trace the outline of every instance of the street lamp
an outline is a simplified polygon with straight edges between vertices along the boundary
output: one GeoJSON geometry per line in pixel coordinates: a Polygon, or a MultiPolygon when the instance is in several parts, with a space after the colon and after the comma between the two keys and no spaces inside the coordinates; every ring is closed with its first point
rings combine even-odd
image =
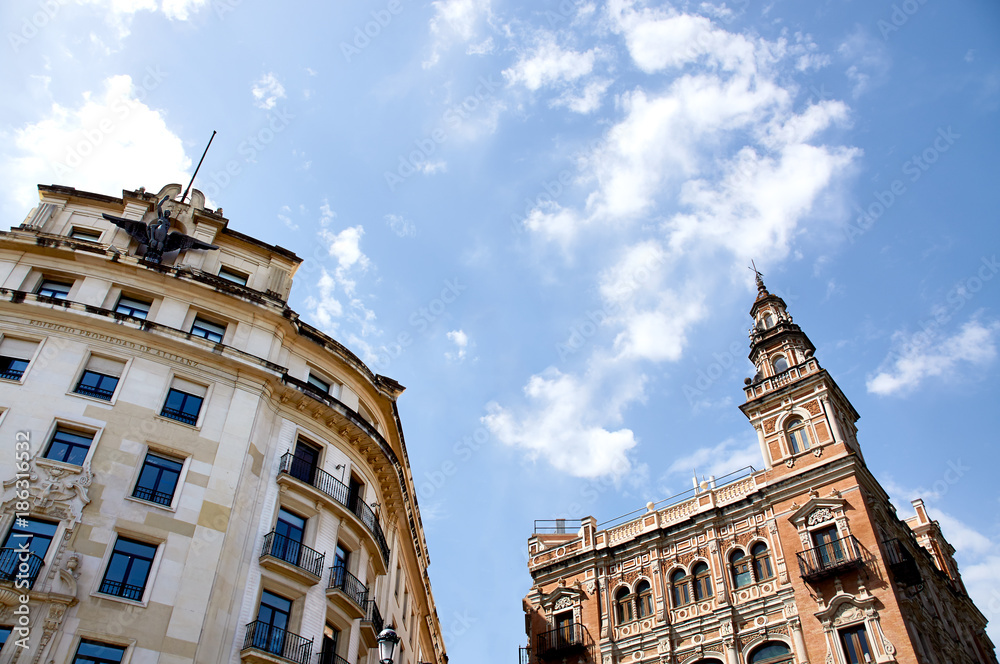
{"type": "Polygon", "coordinates": [[[384,628],[377,638],[378,645],[380,653],[380,664],[393,664],[393,656],[395,647],[400,639],[391,626],[384,628]]]}

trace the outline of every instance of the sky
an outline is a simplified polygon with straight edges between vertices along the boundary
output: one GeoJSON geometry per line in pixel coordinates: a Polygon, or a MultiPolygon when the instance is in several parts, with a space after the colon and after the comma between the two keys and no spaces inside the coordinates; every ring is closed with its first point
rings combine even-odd
{"type": "Polygon", "coordinates": [[[530,587],[525,548],[535,519],[595,517],[600,523],[685,490],[698,477],[763,465],[755,434],[741,413],[753,287],[752,260],[817,348],[816,355],[860,413],[859,437],[866,460],[904,518],[921,496],[953,545],[968,588],[1000,643],[1000,493],[996,482],[1000,327],[998,140],[1000,136],[1000,5],[986,0],[792,0],[670,3],[657,0],[389,0],[277,3],[260,0],[13,0],[1,4],[0,212],[15,227],[37,202],[37,184],[60,184],[109,195],[188,181],[213,129],[218,132],[195,183],[239,230],[302,256],[289,304],[307,320],[344,343],[373,368],[408,387],[398,403],[431,556],[430,575],[451,661],[513,662],[525,640],[521,599],[530,587]]]}

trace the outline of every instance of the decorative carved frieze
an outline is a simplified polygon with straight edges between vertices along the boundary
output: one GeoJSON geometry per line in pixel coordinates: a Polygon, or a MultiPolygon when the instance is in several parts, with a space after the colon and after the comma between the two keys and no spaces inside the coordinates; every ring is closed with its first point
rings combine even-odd
{"type": "Polygon", "coordinates": [[[834,520],[834,515],[831,509],[827,508],[819,508],[810,514],[807,520],[808,525],[811,526],[819,524],[824,522],[834,520]]]}

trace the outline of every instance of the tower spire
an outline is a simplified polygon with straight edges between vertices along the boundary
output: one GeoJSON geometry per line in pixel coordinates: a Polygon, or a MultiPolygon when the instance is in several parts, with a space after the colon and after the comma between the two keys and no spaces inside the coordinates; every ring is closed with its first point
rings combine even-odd
{"type": "Polygon", "coordinates": [[[750,269],[755,273],[755,279],[758,290],[758,299],[769,294],[763,281],[763,274],[757,269],[753,260],[752,259],[751,266],[747,268],[750,269]]]}

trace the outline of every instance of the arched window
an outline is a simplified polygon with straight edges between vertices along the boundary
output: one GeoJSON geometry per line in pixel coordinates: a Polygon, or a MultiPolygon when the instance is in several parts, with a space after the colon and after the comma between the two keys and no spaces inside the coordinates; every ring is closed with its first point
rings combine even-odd
{"type": "Polygon", "coordinates": [[[637,604],[637,617],[640,619],[648,617],[652,615],[653,611],[652,592],[650,583],[644,579],[636,586],[637,604]]]}
{"type": "Polygon", "coordinates": [[[619,625],[632,621],[633,617],[632,604],[632,598],[629,590],[626,586],[617,591],[615,598],[616,613],[619,625]]]}
{"type": "Polygon", "coordinates": [[[750,558],[741,550],[736,550],[730,556],[730,561],[732,577],[735,587],[739,588],[751,585],[753,581],[750,570],[750,558]]]}
{"type": "Polygon", "coordinates": [[[767,545],[762,542],[758,542],[751,548],[751,554],[753,561],[753,570],[755,579],[758,581],[771,578],[773,574],[767,545]]]}
{"type": "Polygon", "coordinates": [[[748,664],[784,664],[793,662],[791,651],[786,644],[774,641],[770,641],[763,644],[752,652],[747,660],[748,664]]]}
{"type": "Polygon", "coordinates": [[[690,603],[689,579],[685,571],[678,570],[671,575],[671,591],[674,608],[690,603]]]}
{"type": "Polygon", "coordinates": [[[793,417],[787,422],[786,427],[790,450],[793,455],[807,450],[810,448],[810,440],[807,428],[804,421],[798,417],[793,417]]]}
{"type": "Polygon", "coordinates": [[[764,316],[763,322],[765,329],[770,328],[774,326],[774,317],[769,313],[764,316]]]}
{"type": "Polygon", "coordinates": [[[775,374],[781,373],[787,370],[789,367],[788,363],[784,356],[778,356],[773,360],[772,365],[775,374]]]}
{"type": "Polygon", "coordinates": [[[700,601],[712,596],[711,572],[706,562],[699,562],[693,569],[693,574],[695,582],[694,590],[696,601],[700,601]]]}

